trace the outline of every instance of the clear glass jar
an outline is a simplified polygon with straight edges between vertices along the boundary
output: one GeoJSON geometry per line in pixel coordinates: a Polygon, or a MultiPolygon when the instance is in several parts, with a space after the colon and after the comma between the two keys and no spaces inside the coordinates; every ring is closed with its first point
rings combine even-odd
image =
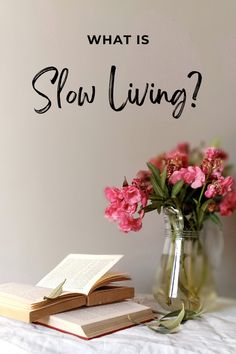
{"type": "MultiPolygon", "coordinates": [[[[196,311],[211,301],[216,298],[216,293],[212,265],[209,258],[204,246],[202,235],[203,231],[197,231],[185,230],[179,227],[180,220],[175,216],[165,213],[165,241],[160,266],[158,270],[153,290],[153,295],[163,309],[170,311],[179,310],[184,302],[185,309],[196,311]]],[[[204,239],[208,234],[204,228],[204,239]]]]}

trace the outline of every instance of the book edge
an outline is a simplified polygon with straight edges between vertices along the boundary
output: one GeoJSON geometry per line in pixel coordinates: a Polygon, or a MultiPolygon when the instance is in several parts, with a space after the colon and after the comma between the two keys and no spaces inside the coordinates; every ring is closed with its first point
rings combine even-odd
{"type": "MultiPolygon", "coordinates": [[[[77,334],[72,333],[68,331],[60,329],[56,327],[35,321],[34,323],[41,326],[47,327],[54,330],[77,337],[78,338],[86,340],[91,340],[97,338],[98,338],[115,333],[119,331],[127,329],[139,325],[137,324],[131,324],[127,326],[114,330],[106,332],[102,334],[91,337],[84,337],[77,334]]],[[[152,319],[148,320],[140,321],[140,324],[146,323],[151,321],[154,319],[152,319]]]]}

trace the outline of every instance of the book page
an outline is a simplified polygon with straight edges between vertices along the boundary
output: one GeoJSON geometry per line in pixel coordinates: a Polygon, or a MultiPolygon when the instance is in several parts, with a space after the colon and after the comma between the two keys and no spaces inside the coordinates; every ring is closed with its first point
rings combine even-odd
{"type": "Polygon", "coordinates": [[[49,294],[51,290],[44,288],[38,287],[26,284],[14,283],[3,283],[5,284],[0,284],[0,296],[1,302],[6,302],[11,303],[11,301],[19,302],[19,304],[22,304],[31,305],[35,303],[41,302],[43,301],[43,297],[49,294]]]}
{"type": "Polygon", "coordinates": [[[70,254],[50,272],[42,279],[37,283],[37,287],[38,286],[49,288],[54,288],[60,284],[65,278],[66,281],[62,289],[66,291],[71,291],[81,293],[87,295],[95,283],[117,263],[123,256],[121,255],[97,255],[75,254],[70,254]]]}

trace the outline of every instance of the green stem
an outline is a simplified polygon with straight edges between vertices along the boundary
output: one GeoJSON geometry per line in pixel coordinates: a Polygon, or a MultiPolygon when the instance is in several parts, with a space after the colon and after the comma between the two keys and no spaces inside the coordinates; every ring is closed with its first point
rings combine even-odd
{"type": "Polygon", "coordinates": [[[202,196],[203,198],[203,194],[207,184],[207,180],[206,180],[203,186],[198,200],[197,207],[197,227],[199,231],[201,229],[200,220],[199,221],[200,217],[199,212],[202,196]]]}
{"type": "Polygon", "coordinates": [[[208,263],[207,258],[202,247],[201,243],[199,241],[198,248],[198,252],[202,254],[202,269],[201,273],[200,282],[196,290],[197,294],[199,293],[202,287],[205,283],[207,275],[208,269],[208,263]]]}
{"type": "Polygon", "coordinates": [[[201,200],[206,186],[207,184],[207,182],[205,182],[203,186],[202,190],[200,194],[199,201],[198,199],[198,204],[197,208],[199,209],[201,200]]]}

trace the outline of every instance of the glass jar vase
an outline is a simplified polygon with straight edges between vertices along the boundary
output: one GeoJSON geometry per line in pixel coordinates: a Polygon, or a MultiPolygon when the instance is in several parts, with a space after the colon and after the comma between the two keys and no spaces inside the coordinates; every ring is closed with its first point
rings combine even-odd
{"type": "Polygon", "coordinates": [[[215,284],[213,275],[213,271],[209,256],[209,251],[207,252],[205,248],[205,242],[202,236],[203,232],[206,238],[206,230],[197,231],[195,230],[185,230],[182,224],[181,216],[167,210],[164,215],[165,223],[165,238],[164,247],[161,259],[161,263],[157,273],[155,284],[153,290],[153,295],[162,308],[169,311],[174,311],[181,308],[183,302],[186,309],[196,311],[205,306],[210,301],[214,300],[216,296],[215,284]]]}

